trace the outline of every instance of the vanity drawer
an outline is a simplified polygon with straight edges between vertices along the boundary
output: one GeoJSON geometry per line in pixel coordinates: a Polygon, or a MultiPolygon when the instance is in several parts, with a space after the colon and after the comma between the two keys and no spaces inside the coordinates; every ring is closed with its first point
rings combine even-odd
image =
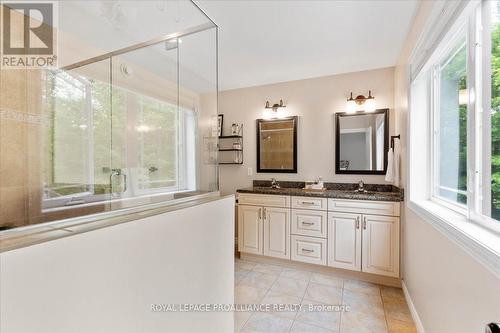
{"type": "Polygon", "coordinates": [[[326,265],[326,240],[324,239],[309,237],[291,235],[291,259],[297,261],[314,264],[326,265]]]}
{"type": "Polygon", "coordinates": [[[328,210],[338,212],[358,213],[365,214],[381,215],[396,216],[400,215],[400,202],[388,202],[361,200],[352,200],[332,199],[328,199],[328,210]]]}
{"type": "Polygon", "coordinates": [[[261,206],[274,207],[279,207],[286,208],[290,207],[290,196],[272,195],[254,194],[250,194],[242,193],[238,195],[238,204],[249,205],[261,206]]]}
{"type": "Polygon", "coordinates": [[[327,211],[327,199],[325,198],[301,197],[303,196],[292,196],[292,208],[306,209],[323,210],[327,211]]]}
{"type": "Polygon", "coordinates": [[[318,237],[323,238],[327,238],[327,213],[322,211],[304,210],[292,209],[292,225],[291,230],[292,234],[298,235],[318,237]]]}

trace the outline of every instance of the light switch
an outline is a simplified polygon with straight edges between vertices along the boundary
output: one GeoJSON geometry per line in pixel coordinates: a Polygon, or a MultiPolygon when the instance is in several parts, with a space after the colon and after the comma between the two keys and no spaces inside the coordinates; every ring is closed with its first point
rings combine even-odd
{"type": "Polygon", "coordinates": [[[248,176],[252,176],[253,174],[253,170],[250,166],[249,168],[248,166],[247,173],[248,176]]]}

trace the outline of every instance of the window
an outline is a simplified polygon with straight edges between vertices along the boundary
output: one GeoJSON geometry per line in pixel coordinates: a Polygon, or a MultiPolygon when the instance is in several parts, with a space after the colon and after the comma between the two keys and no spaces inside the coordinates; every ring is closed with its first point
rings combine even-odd
{"type": "Polygon", "coordinates": [[[50,84],[51,96],[46,98],[51,114],[49,115],[50,123],[46,137],[47,141],[47,149],[45,175],[44,198],[50,198],[86,195],[94,192],[94,175],[91,169],[92,147],[89,143],[93,140],[92,135],[91,116],[89,112],[81,112],[88,107],[90,90],[88,82],[65,73],[61,73],[57,75],[50,75],[50,84]]]}
{"type": "Polygon", "coordinates": [[[483,47],[486,60],[484,66],[486,73],[484,73],[485,91],[485,129],[485,135],[486,137],[484,147],[487,149],[485,159],[486,168],[483,179],[483,190],[484,194],[483,207],[483,214],[500,222],[500,1],[496,1],[488,1],[484,3],[483,26],[483,38],[484,42],[483,47]]]}
{"type": "Polygon", "coordinates": [[[418,74],[412,79],[411,90],[410,153],[410,199],[413,203],[426,201],[462,215],[470,220],[500,231],[500,0],[495,1],[469,2],[451,25],[418,74]],[[422,179],[428,179],[429,183],[423,184],[422,179]]]}
{"type": "Polygon", "coordinates": [[[195,185],[195,149],[196,116],[194,111],[186,108],[181,108],[171,103],[134,92],[115,86],[111,88],[109,84],[74,73],[62,72],[45,72],[44,107],[50,123],[46,128],[45,135],[46,154],[44,166],[44,205],[45,209],[161,193],[172,193],[194,189],[195,185]]]}
{"type": "Polygon", "coordinates": [[[467,98],[462,96],[467,96],[467,44],[464,32],[448,49],[446,53],[434,68],[434,107],[433,122],[434,126],[433,145],[433,197],[461,206],[467,204],[467,98]]]}

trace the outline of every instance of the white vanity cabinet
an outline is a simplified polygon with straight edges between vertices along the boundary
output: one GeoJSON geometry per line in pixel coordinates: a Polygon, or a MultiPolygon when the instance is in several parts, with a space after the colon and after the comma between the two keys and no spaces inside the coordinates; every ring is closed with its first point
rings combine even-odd
{"type": "Polygon", "coordinates": [[[400,202],[337,199],[301,196],[273,195],[238,193],[238,247],[240,252],[260,255],[350,270],[395,277],[399,277],[400,202]]]}
{"type": "Polygon", "coordinates": [[[245,194],[238,195],[238,248],[240,252],[263,255],[284,259],[290,259],[290,196],[250,194],[245,194]]]}
{"type": "Polygon", "coordinates": [[[347,269],[395,277],[399,277],[399,217],[393,214],[399,215],[399,202],[384,202],[353,200],[343,200],[329,199],[328,226],[328,266],[347,269]]]}

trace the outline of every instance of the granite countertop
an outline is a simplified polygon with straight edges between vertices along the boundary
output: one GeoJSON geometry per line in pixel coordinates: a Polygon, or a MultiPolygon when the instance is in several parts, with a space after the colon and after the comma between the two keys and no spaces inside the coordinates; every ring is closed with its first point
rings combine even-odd
{"type": "Polygon", "coordinates": [[[367,192],[361,193],[353,191],[358,188],[358,184],[344,183],[325,183],[326,191],[312,191],[304,190],[305,182],[279,182],[281,189],[274,189],[270,187],[270,181],[253,181],[253,187],[238,189],[237,193],[249,193],[258,194],[281,195],[300,196],[311,197],[347,199],[361,200],[382,201],[388,201],[399,202],[404,200],[404,194],[402,189],[391,185],[365,184],[365,188],[367,192]]]}

